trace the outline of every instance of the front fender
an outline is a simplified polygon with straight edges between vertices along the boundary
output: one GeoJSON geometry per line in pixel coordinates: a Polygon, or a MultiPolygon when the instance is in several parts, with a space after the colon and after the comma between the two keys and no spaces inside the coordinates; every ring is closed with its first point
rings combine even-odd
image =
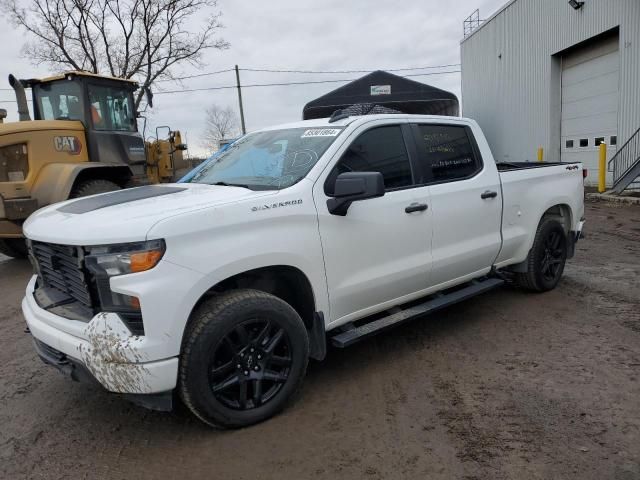
{"type": "Polygon", "coordinates": [[[202,297],[213,287],[230,278],[249,271],[271,267],[291,267],[300,271],[307,279],[311,287],[317,311],[329,312],[329,304],[325,284],[321,275],[323,272],[314,270],[314,265],[304,257],[283,252],[279,253],[272,252],[267,254],[248,256],[244,258],[235,260],[220,266],[213,271],[203,275],[193,287],[189,295],[188,305],[186,305],[186,310],[191,311],[202,297]]]}

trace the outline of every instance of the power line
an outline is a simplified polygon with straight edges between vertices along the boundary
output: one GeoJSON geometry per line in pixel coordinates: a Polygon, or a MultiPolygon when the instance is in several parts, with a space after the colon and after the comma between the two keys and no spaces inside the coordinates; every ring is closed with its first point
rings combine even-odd
{"type": "MultiPolygon", "coordinates": [[[[377,70],[381,70],[378,68],[374,69],[352,70],[308,70],[288,69],[266,68],[240,68],[241,71],[271,73],[289,73],[312,74],[332,74],[355,73],[368,73],[377,70]]],[[[157,83],[186,80],[190,79],[216,75],[235,71],[235,67],[221,70],[166,79],[156,80],[157,83]]],[[[409,71],[441,68],[460,67],[459,63],[455,64],[449,64],[413,67],[386,69],[381,69],[390,72],[397,71],[409,71]]],[[[0,88],[0,91],[13,91],[13,88],[0,88]]]]}
{"type": "MultiPolygon", "coordinates": [[[[358,79],[336,79],[334,80],[323,80],[292,82],[263,83],[242,85],[243,88],[282,86],[289,86],[332,83],[350,82],[358,79]]],[[[237,85],[226,85],[220,86],[162,91],[154,92],[154,95],[184,93],[230,89],[237,88],[237,85]]],[[[402,77],[414,77],[438,75],[458,73],[462,71],[458,69],[438,72],[430,72],[406,74],[402,77]]],[[[193,78],[227,72],[236,70],[234,69],[228,69],[215,72],[204,73],[186,77],[181,77],[181,79],[193,78]]],[[[369,71],[350,70],[352,71],[335,71],[335,73],[360,73],[369,71]]],[[[292,70],[287,72],[312,73],[334,73],[327,71],[320,72],[306,71],[296,71],[292,70]]],[[[15,103],[15,100],[0,100],[0,103],[15,103]]],[[[406,69],[388,69],[391,71],[397,71],[414,70],[408,68],[406,69]]],[[[415,69],[424,68],[436,68],[445,66],[435,66],[431,67],[415,67],[415,69]]],[[[257,69],[240,69],[238,70],[261,71],[257,69]]],[[[451,66],[456,66],[460,64],[451,64],[451,66]]],[[[268,70],[274,73],[275,70],[268,70]]],[[[33,100],[28,99],[29,103],[33,100]]],[[[161,80],[165,82],[170,80],[161,80]]]]}
{"type": "Polygon", "coordinates": [[[168,79],[156,80],[156,83],[162,82],[177,81],[189,79],[215,75],[223,73],[235,71],[235,68],[227,69],[216,71],[204,73],[185,76],[173,78],[168,79]]]}
{"type": "MultiPolygon", "coordinates": [[[[334,80],[321,80],[313,81],[291,82],[272,83],[252,84],[248,84],[242,85],[242,88],[279,86],[290,86],[297,85],[318,84],[331,83],[350,82],[358,79],[338,79],[334,80]]],[[[154,95],[166,94],[185,93],[203,91],[208,91],[228,89],[237,88],[237,85],[228,85],[224,86],[208,87],[155,92],[154,95]]],[[[413,77],[457,73],[461,73],[461,70],[451,70],[452,71],[422,73],[420,74],[409,74],[403,77],[413,77]]]]}
{"type": "MultiPolygon", "coordinates": [[[[347,70],[307,70],[289,69],[267,68],[239,68],[240,71],[272,73],[290,73],[313,74],[329,74],[352,73],[367,73],[379,69],[347,70]]],[[[185,76],[159,80],[155,83],[177,81],[221,74],[235,71],[235,67],[226,69],[185,76]]],[[[455,64],[450,64],[412,67],[388,69],[381,69],[385,71],[408,71],[441,68],[460,67],[459,63],[455,64]]]]}
{"type": "Polygon", "coordinates": [[[421,70],[439,68],[459,67],[461,64],[450,64],[429,66],[388,69],[380,69],[354,70],[335,70],[331,71],[309,70],[296,70],[280,69],[258,68],[241,68],[242,71],[276,73],[292,73],[315,74],[329,74],[352,73],[368,73],[377,70],[381,70],[390,72],[395,71],[404,71],[421,70]]]}

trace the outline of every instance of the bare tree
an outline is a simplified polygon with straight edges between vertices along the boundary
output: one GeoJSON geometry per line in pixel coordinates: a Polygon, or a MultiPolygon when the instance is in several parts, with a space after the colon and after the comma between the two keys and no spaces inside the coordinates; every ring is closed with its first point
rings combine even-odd
{"type": "Polygon", "coordinates": [[[238,126],[238,118],[234,110],[230,107],[222,108],[214,104],[205,111],[205,127],[202,137],[203,147],[209,150],[214,151],[218,150],[220,140],[232,138],[239,133],[238,126]]]}
{"type": "Polygon", "coordinates": [[[15,25],[25,30],[33,39],[23,47],[23,53],[37,64],[44,63],[52,65],[55,70],[73,69],[137,80],[141,87],[136,97],[136,108],[143,98],[145,88],[150,87],[157,81],[175,79],[175,67],[184,64],[200,66],[202,54],[206,49],[226,49],[229,43],[218,37],[220,12],[216,10],[218,0],[0,0],[4,10],[11,18],[15,25]],[[206,11],[213,12],[204,18],[199,17],[206,11]],[[200,25],[191,31],[190,25],[200,25]]]}

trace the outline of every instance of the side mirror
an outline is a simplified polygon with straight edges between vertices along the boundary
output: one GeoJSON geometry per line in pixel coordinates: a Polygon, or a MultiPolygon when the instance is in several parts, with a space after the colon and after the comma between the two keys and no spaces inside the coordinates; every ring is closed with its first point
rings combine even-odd
{"type": "Polygon", "coordinates": [[[336,215],[345,216],[352,202],[362,200],[379,197],[384,195],[385,191],[383,175],[379,172],[347,172],[339,175],[336,179],[332,198],[327,200],[327,206],[330,213],[336,215]]]}

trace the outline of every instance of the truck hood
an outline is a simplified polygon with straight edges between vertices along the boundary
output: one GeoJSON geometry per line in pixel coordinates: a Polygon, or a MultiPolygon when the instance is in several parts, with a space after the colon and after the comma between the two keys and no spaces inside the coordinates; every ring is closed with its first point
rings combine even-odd
{"type": "Polygon", "coordinates": [[[71,200],[51,205],[37,211],[28,218],[23,227],[24,234],[28,239],[52,243],[76,245],[93,245],[131,242],[145,240],[148,232],[157,222],[180,214],[242,201],[247,201],[277,194],[277,191],[252,191],[246,188],[185,183],[145,186],[71,200]]]}

